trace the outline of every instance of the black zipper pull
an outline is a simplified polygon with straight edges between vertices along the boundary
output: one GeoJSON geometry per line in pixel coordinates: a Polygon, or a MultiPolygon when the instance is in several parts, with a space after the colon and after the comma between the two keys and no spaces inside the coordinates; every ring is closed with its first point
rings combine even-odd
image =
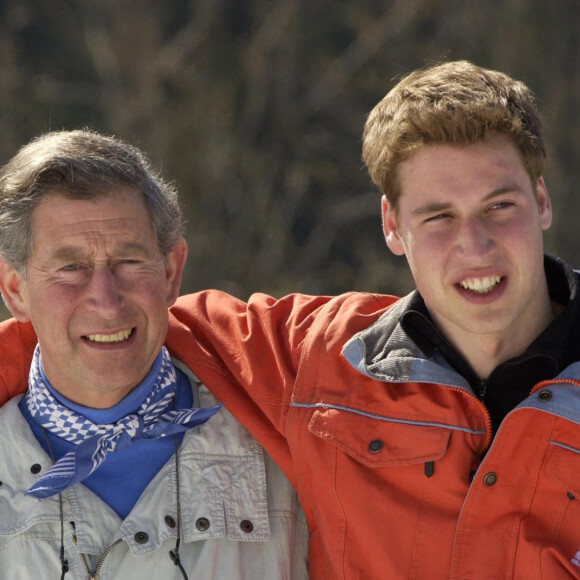
{"type": "Polygon", "coordinates": [[[479,390],[479,397],[481,401],[484,401],[487,385],[487,379],[483,379],[480,381],[479,390]]]}

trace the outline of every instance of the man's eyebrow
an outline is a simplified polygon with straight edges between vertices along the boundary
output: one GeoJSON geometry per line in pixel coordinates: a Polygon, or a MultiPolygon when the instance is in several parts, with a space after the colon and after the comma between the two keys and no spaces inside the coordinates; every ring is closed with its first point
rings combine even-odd
{"type": "MultiPolygon", "coordinates": [[[[444,203],[436,202],[429,202],[424,205],[414,209],[410,214],[414,216],[421,216],[446,211],[452,208],[453,204],[448,202],[444,203]]],[[[518,184],[512,183],[514,184],[509,183],[491,192],[483,197],[482,201],[488,201],[506,194],[509,193],[515,193],[520,194],[524,192],[518,184]]]]}
{"type": "Polygon", "coordinates": [[[441,212],[445,211],[451,208],[453,204],[447,203],[443,203],[431,202],[433,203],[428,203],[415,209],[410,214],[414,216],[419,216],[441,212]]]}
{"type": "Polygon", "coordinates": [[[72,246],[65,246],[56,249],[50,253],[50,258],[56,261],[74,261],[78,259],[82,258],[83,254],[82,250],[76,247],[72,246]]]}

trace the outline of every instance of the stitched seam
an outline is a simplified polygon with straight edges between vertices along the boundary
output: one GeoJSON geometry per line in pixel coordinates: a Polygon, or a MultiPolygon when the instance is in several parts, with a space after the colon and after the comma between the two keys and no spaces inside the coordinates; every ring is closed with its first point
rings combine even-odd
{"type": "Polygon", "coordinates": [[[357,409],[344,406],[325,403],[298,403],[294,402],[289,405],[292,407],[316,409],[314,408],[333,409],[349,412],[369,418],[387,422],[418,426],[435,427],[451,429],[477,435],[485,433],[485,430],[476,430],[454,425],[436,422],[429,422],[405,420],[365,412],[357,409]]]}

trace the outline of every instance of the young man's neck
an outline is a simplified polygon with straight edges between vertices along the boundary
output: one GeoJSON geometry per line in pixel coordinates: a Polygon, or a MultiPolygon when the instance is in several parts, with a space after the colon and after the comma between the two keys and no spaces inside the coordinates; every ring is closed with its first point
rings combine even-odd
{"type": "Polygon", "coordinates": [[[479,334],[455,329],[455,332],[449,332],[439,326],[441,331],[453,346],[465,359],[479,378],[483,380],[488,378],[495,368],[502,363],[524,353],[533,341],[539,336],[562,309],[561,305],[548,301],[546,308],[541,313],[540,311],[532,326],[513,329],[507,334],[492,333],[488,334],[479,334]]]}

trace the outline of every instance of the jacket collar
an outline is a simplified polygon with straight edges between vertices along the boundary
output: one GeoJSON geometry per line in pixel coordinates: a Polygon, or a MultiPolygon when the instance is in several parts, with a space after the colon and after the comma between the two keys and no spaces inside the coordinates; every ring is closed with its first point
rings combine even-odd
{"type": "Polygon", "coordinates": [[[436,350],[427,356],[408,335],[403,328],[400,321],[401,317],[419,293],[415,291],[398,301],[374,323],[362,331],[354,335],[343,347],[342,354],[351,365],[361,373],[378,380],[397,383],[412,382],[434,383],[468,389],[468,383],[462,376],[455,372],[443,356],[436,350]]]}

